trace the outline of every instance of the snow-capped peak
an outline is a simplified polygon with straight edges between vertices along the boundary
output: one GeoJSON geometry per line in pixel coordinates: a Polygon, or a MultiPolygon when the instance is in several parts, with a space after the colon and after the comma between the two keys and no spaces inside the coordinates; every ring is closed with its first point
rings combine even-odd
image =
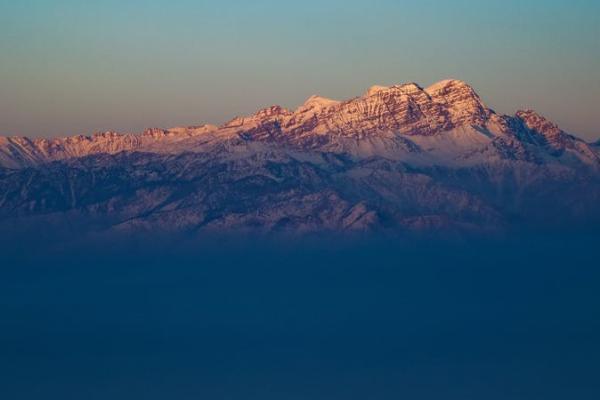
{"type": "Polygon", "coordinates": [[[377,85],[373,85],[375,86],[371,86],[367,91],[366,90],[365,97],[369,97],[383,91],[389,90],[389,87],[385,86],[377,85]]]}
{"type": "Polygon", "coordinates": [[[340,101],[335,100],[316,95],[313,95],[307,99],[301,107],[302,108],[324,108],[334,106],[340,104],[340,101]]]}
{"type": "Polygon", "coordinates": [[[454,79],[446,79],[433,84],[426,88],[425,90],[428,94],[433,95],[443,91],[446,91],[450,89],[466,89],[475,92],[473,88],[468,84],[462,80],[454,79]]]}
{"type": "Polygon", "coordinates": [[[272,105],[272,106],[262,109],[255,113],[254,116],[257,118],[262,119],[274,116],[288,115],[292,112],[278,105],[272,105]]]}

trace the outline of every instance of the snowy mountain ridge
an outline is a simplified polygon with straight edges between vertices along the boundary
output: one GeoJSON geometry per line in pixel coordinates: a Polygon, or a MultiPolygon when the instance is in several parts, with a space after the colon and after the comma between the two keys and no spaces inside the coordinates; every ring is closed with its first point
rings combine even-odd
{"type": "Polygon", "coordinates": [[[207,152],[222,144],[238,140],[272,143],[290,148],[352,154],[360,158],[379,156],[423,164],[464,165],[504,159],[508,157],[549,162],[577,162],[596,169],[600,164],[597,150],[583,141],[562,131],[555,125],[533,111],[518,111],[515,116],[499,115],[485,105],[472,87],[459,80],[444,80],[424,89],[415,83],[387,87],[374,85],[362,96],[344,101],[337,101],[314,95],[293,112],[276,105],[261,110],[250,116],[235,118],[219,127],[211,125],[166,129],[149,129],[140,135],[107,132],[88,136],[77,136],[54,139],[32,139],[21,137],[0,137],[0,166],[15,168],[42,164],[46,162],[103,153],[114,154],[124,151],[139,151],[163,154],[175,154],[188,151],[207,152]]]}
{"type": "Polygon", "coordinates": [[[341,102],[314,95],[294,111],[274,105],[218,126],[206,125],[168,129],[149,129],[139,135],[110,133],[54,139],[0,138],[0,237],[43,235],[50,241],[64,236],[160,233],[194,236],[219,232],[307,233],[328,232],[372,232],[400,234],[494,234],[519,229],[598,229],[600,219],[600,148],[563,131],[555,124],[531,110],[518,111],[514,116],[500,115],[485,105],[472,87],[458,80],[446,80],[425,88],[413,83],[387,87],[374,85],[361,96],[341,102]]]}

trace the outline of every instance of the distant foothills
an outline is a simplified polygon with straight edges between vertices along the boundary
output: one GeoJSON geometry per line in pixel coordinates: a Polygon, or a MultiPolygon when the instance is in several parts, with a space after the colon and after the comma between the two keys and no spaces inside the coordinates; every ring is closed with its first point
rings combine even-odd
{"type": "Polygon", "coordinates": [[[413,83],[388,87],[374,86],[359,97],[340,102],[314,95],[295,111],[274,105],[247,117],[238,117],[221,126],[207,125],[166,129],[150,129],[138,135],[111,132],[54,139],[31,139],[23,137],[0,137],[0,236],[45,234],[51,237],[158,233],[194,236],[219,232],[256,232],[269,235],[353,232],[399,235],[428,234],[504,234],[514,229],[597,228],[600,224],[600,142],[586,143],[530,109],[503,116],[488,108],[470,85],[458,80],[446,80],[425,88],[413,83]]]}

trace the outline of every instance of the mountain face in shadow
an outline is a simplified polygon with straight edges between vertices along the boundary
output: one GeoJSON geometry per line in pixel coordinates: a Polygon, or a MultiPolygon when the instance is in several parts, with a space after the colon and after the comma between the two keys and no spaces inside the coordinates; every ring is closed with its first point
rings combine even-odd
{"type": "Polygon", "coordinates": [[[518,111],[514,116],[499,115],[486,106],[471,86],[456,80],[446,80],[425,88],[413,83],[389,87],[375,86],[359,97],[341,102],[313,95],[294,112],[274,105],[247,117],[238,117],[219,127],[208,125],[168,129],[149,129],[140,135],[109,133],[53,139],[31,139],[20,137],[0,137],[0,235],[7,238],[33,234],[56,238],[66,235],[109,237],[113,235],[156,234],[195,236],[225,233],[252,234],[376,233],[386,235],[501,235],[516,229],[595,228],[600,221],[600,154],[597,144],[588,144],[531,110],[518,111]]]}

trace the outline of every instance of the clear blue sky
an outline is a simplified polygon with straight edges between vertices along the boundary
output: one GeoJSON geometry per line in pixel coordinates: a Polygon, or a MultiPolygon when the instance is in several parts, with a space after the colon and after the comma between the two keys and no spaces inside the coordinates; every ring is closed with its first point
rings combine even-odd
{"type": "Polygon", "coordinates": [[[354,97],[373,84],[390,84],[414,81],[425,86],[450,76],[470,82],[489,105],[506,114],[522,107],[534,108],[561,124],[565,128],[590,140],[600,136],[600,126],[595,118],[600,110],[600,2],[596,0],[488,0],[484,1],[382,0],[283,1],[101,0],[90,2],[75,0],[0,0],[0,134],[51,136],[93,132],[99,130],[139,131],[148,126],[166,127],[207,122],[220,123],[235,115],[250,113],[263,106],[279,104],[293,109],[314,93],[338,99],[354,97]]]}

